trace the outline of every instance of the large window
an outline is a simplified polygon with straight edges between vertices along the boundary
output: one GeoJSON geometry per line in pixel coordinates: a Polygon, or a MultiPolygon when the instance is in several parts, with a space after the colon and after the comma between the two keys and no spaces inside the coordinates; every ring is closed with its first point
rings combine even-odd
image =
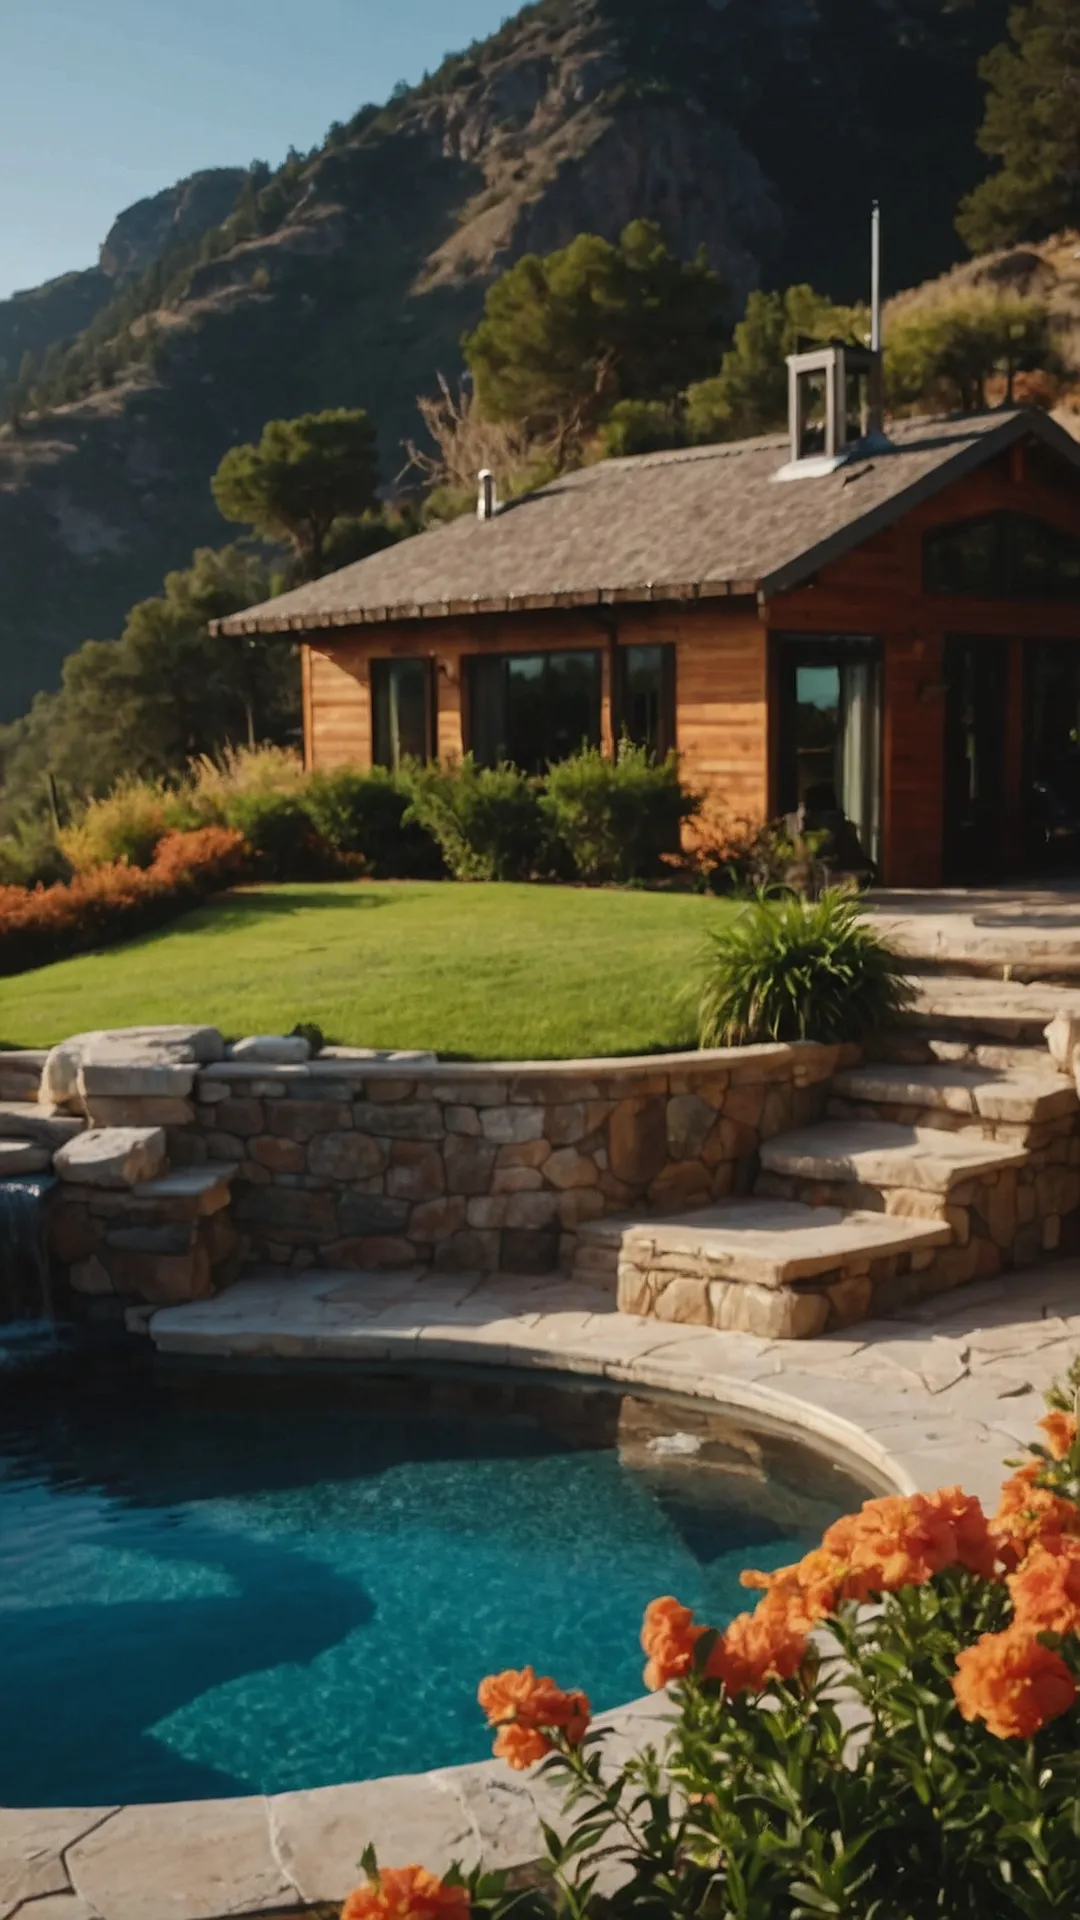
{"type": "Polygon", "coordinates": [[[830,832],[842,865],[852,870],[879,859],[879,815],[881,695],[880,649],[873,638],[837,636],[780,637],[775,641],[778,688],[779,807],[785,814],[802,808],[808,828],[830,832]]]}
{"type": "Polygon", "coordinates": [[[986,598],[1080,598],[1080,540],[1051,525],[1026,515],[1000,512],[937,528],[924,538],[924,582],[926,593],[980,596],[986,598]]]}
{"type": "Polygon", "coordinates": [[[435,710],[433,663],[423,657],[373,661],[371,667],[372,718],[373,726],[373,763],[395,770],[407,758],[426,760],[434,756],[435,710]]]}
{"type": "Polygon", "coordinates": [[[541,773],[549,764],[562,760],[586,745],[600,744],[601,656],[597,650],[577,650],[531,654],[472,656],[468,662],[469,744],[478,761],[491,766],[507,760],[527,772],[541,773]]]}
{"type": "Polygon", "coordinates": [[[616,731],[636,745],[645,747],[658,758],[663,758],[675,745],[675,647],[670,644],[622,647],[617,654],[620,679],[616,731]]]}

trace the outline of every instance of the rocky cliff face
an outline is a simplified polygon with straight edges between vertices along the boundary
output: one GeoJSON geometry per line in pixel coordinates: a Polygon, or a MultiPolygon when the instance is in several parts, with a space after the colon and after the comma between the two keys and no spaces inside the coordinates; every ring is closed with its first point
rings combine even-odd
{"type": "Polygon", "coordinates": [[[101,247],[97,267],[62,275],[38,288],[22,291],[0,302],[0,393],[14,380],[25,352],[39,360],[51,346],[69,341],[83,331],[105,309],[118,290],[146,271],[172,247],[196,240],[227,217],[247,176],[245,169],[219,168],[200,172],[154,196],[135,203],[119,215],[101,247]]]}
{"type": "Polygon", "coordinates": [[[221,223],[231,211],[247,175],[244,168],[218,168],[201,171],[151,197],[140,200],[118,216],[100,249],[99,267],[114,282],[137,277],[164,255],[168,247],[197,239],[209,229],[221,223]]]}
{"type": "MultiPolygon", "coordinates": [[[[386,479],[401,469],[403,440],[416,430],[415,395],[458,368],[460,333],[475,321],[489,280],[523,252],[561,246],[583,229],[614,237],[631,216],[655,218],[680,253],[704,246],[727,282],[734,316],[751,286],[806,277],[841,298],[864,291],[868,199],[877,191],[886,206],[887,263],[894,286],[945,268],[956,255],[950,222],[958,197],[978,175],[976,53],[1000,36],[1005,0],[943,10],[940,0],[679,0],[675,10],[648,0],[541,0],[386,110],[367,109],[302,165],[277,177],[254,225],[220,227],[215,244],[154,316],[163,351],[155,373],[131,374],[0,439],[0,720],[21,711],[38,687],[55,683],[64,654],[86,637],[115,634],[129,603],[158,587],[164,569],[185,563],[194,545],[227,537],[210,499],[208,477],[229,444],[257,433],[266,418],[330,404],[366,405],[378,424],[386,479]]],[[[121,216],[102,251],[105,274],[130,274],[237,189],[221,172],[199,176],[121,216]]]]}

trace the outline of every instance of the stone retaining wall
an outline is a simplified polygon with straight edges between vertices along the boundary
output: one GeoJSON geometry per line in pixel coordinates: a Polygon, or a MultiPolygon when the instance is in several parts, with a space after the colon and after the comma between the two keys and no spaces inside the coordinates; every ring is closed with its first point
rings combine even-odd
{"type": "MultiPolygon", "coordinates": [[[[617,1211],[677,1212],[749,1190],[762,1140],[817,1117],[841,1050],[805,1043],[627,1060],[397,1067],[318,1058],[303,1066],[268,1066],[229,1060],[203,1068],[195,1080],[192,1125],[164,1113],[172,1161],[235,1162],[232,1213],[248,1262],[281,1266],[401,1267],[420,1262],[445,1270],[544,1272],[570,1267],[580,1223],[617,1211]]],[[[139,1101],[126,1107],[127,1122],[139,1123],[139,1101]]]]}

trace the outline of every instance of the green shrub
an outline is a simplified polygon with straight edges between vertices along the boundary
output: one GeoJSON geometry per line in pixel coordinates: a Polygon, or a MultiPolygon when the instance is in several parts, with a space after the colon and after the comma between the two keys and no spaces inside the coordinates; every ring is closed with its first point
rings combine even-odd
{"type": "Polygon", "coordinates": [[[175,820],[176,801],[160,783],[144,781],[123,781],[105,798],[90,801],[76,821],[59,832],[58,841],[74,872],[84,873],[96,867],[121,862],[143,868],[150,866],[155,848],[169,827],[180,823],[175,820]]]}
{"type": "Polygon", "coordinates": [[[537,783],[509,765],[479,769],[469,754],[459,764],[413,767],[408,774],[411,800],[406,819],[423,828],[437,844],[452,878],[477,880],[524,880],[545,869],[547,836],[537,783]]]}
{"type": "Polygon", "coordinates": [[[256,790],[234,792],[225,803],[225,824],[242,832],[251,851],[255,871],[261,879],[273,881],[303,880],[321,877],[333,864],[332,857],[313,826],[302,797],[295,793],[256,790]]]}
{"type": "Polygon", "coordinates": [[[607,759],[599,749],[586,749],[549,769],[541,805],[580,879],[595,882],[620,882],[651,878],[663,871],[665,856],[679,853],[681,825],[699,811],[700,801],[681,786],[676,755],[657,763],[644,748],[623,743],[615,760],[607,759]]]}
{"type": "Polygon", "coordinates": [[[269,794],[297,794],[304,786],[307,778],[301,757],[294,750],[269,744],[251,748],[227,748],[215,759],[205,755],[192,762],[186,789],[193,821],[224,824],[233,801],[238,795],[269,794]]]}
{"type": "Polygon", "coordinates": [[[857,899],[833,888],[811,903],[795,897],[775,902],[760,898],[749,903],[735,920],[711,937],[699,1008],[699,1042],[702,1047],[722,1047],[760,1042],[807,1040],[826,1042],[857,1041],[888,1025],[912,999],[899,962],[865,922],[857,899]]]}
{"type": "Polygon", "coordinates": [[[344,769],[328,774],[313,774],[304,793],[304,806],[320,838],[339,855],[362,857],[366,871],[376,878],[436,878],[444,870],[439,850],[429,833],[413,820],[405,820],[411,802],[409,787],[386,769],[374,767],[366,770],[344,769]]]}
{"type": "Polygon", "coordinates": [[[71,879],[72,867],[51,832],[40,825],[18,830],[0,840],[0,886],[47,887],[71,879]]]}

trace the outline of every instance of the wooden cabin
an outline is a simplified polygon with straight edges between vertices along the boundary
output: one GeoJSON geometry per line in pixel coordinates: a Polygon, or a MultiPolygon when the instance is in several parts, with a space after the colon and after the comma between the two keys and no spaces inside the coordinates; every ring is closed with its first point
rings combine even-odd
{"type": "Polygon", "coordinates": [[[620,736],[679,753],[685,779],[706,795],[709,828],[820,806],[830,792],[887,885],[917,887],[981,881],[1080,862],[1080,447],[1048,417],[1027,408],[893,423],[887,437],[868,422],[858,374],[838,346],[793,361],[790,434],[595,464],[501,507],[483,476],[478,510],[219,624],[224,635],[295,633],[302,645],[305,758],[312,769],[394,764],[403,756],[462,755],[539,770],[588,741],[612,753],[620,736]]]}

